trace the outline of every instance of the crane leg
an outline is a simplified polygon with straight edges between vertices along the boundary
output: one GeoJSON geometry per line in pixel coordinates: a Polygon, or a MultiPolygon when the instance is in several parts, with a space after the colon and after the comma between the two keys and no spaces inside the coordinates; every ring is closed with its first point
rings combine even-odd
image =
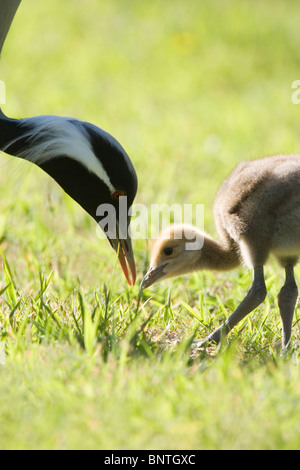
{"type": "Polygon", "coordinates": [[[296,303],[298,295],[298,290],[295,279],[294,274],[294,265],[289,265],[285,267],[285,271],[286,275],[285,282],[278,295],[278,304],[279,306],[282,325],[282,348],[284,349],[288,346],[291,336],[292,322],[296,303]]]}
{"type": "Polygon", "coordinates": [[[253,275],[253,280],[252,285],[246,296],[237,308],[232,314],[225,322],[223,325],[222,325],[212,333],[204,340],[203,344],[210,343],[214,343],[218,344],[223,336],[226,336],[233,327],[238,323],[247,315],[262,303],[265,298],[266,294],[266,289],[264,277],[263,267],[259,266],[254,268],[253,275]]]}

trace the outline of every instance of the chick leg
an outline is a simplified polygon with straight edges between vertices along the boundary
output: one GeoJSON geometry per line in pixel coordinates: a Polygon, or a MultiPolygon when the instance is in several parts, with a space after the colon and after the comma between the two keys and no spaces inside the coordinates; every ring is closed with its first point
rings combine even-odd
{"type": "Polygon", "coordinates": [[[228,319],[227,319],[223,325],[222,325],[211,334],[207,338],[203,343],[219,343],[222,336],[226,336],[233,327],[238,323],[247,315],[263,302],[265,298],[266,294],[266,289],[263,270],[263,267],[254,267],[252,286],[246,296],[241,303],[228,319]]]}
{"type": "Polygon", "coordinates": [[[283,349],[287,347],[289,343],[291,335],[292,321],[293,317],[298,294],[298,290],[295,279],[294,274],[293,266],[290,265],[285,267],[285,271],[286,275],[285,282],[279,293],[278,298],[278,304],[279,306],[282,325],[282,347],[283,349]]]}

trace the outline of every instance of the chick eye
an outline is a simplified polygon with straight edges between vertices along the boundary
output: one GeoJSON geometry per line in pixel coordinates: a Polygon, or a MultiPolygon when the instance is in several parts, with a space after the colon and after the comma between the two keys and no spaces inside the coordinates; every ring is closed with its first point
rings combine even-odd
{"type": "Polygon", "coordinates": [[[115,191],[112,195],[112,198],[116,200],[117,200],[122,196],[126,196],[126,192],[121,190],[119,190],[115,191]]]}
{"type": "Polygon", "coordinates": [[[173,253],[173,248],[171,247],[166,247],[165,249],[164,247],[164,251],[163,249],[165,255],[168,256],[172,255],[173,253]]]}

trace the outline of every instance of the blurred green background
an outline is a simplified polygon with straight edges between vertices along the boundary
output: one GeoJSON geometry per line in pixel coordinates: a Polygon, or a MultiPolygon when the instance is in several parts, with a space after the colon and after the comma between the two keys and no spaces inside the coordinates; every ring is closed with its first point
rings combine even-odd
{"type": "MultiPolygon", "coordinates": [[[[298,121],[300,107],[292,103],[292,82],[299,78],[298,16],[299,8],[297,1],[237,1],[166,2],[158,1],[89,1],[84,3],[80,0],[44,1],[27,0],[22,2],[5,45],[1,62],[1,79],[7,83],[7,103],[4,109],[9,116],[20,117],[48,114],[68,115],[93,122],[113,134],[129,153],[139,175],[139,191],[136,201],[148,205],[152,203],[205,203],[206,230],[214,230],[211,209],[214,197],[221,182],[239,161],[271,154],[298,152],[300,135],[298,121]]],[[[11,200],[21,206],[26,199],[29,210],[47,221],[53,217],[47,210],[47,191],[55,205],[63,198],[54,218],[62,226],[66,218],[65,201],[59,190],[37,169],[22,167],[19,171],[20,163],[2,158],[5,163],[1,174],[2,212],[11,200]]],[[[81,227],[84,215],[74,206],[74,211],[81,227]]],[[[14,221],[22,217],[23,212],[12,216],[14,221]]]]}
{"type": "MultiPolygon", "coordinates": [[[[139,176],[139,189],[136,202],[149,206],[153,203],[205,204],[205,229],[215,234],[212,216],[212,204],[218,187],[234,166],[241,160],[279,153],[298,152],[300,135],[298,118],[300,107],[292,103],[292,82],[299,78],[300,53],[298,45],[298,20],[299,6],[297,1],[216,1],[147,1],[47,0],[27,0],[22,2],[5,45],[1,62],[1,79],[7,83],[7,103],[3,110],[11,117],[23,117],[45,114],[66,115],[93,122],[111,133],[119,140],[131,157],[139,176]]],[[[44,243],[50,244],[70,229],[70,217],[75,219],[76,232],[98,245],[96,257],[85,256],[75,269],[91,271],[90,263],[106,254],[106,242],[96,242],[93,224],[40,170],[1,156],[1,214],[7,214],[7,207],[14,206],[8,214],[7,229],[30,244],[32,238],[36,249],[36,225],[32,218],[39,218],[46,231],[44,243]],[[87,262],[89,267],[80,267],[87,262]]],[[[136,245],[138,260],[146,253],[147,245],[141,242],[136,245]]],[[[106,255],[111,257],[109,247],[106,255]]]]}

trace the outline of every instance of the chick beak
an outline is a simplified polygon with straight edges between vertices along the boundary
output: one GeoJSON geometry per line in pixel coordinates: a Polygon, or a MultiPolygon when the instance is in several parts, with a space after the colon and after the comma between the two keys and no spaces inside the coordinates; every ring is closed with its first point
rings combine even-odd
{"type": "Polygon", "coordinates": [[[150,286],[165,275],[164,269],[165,267],[168,263],[167,263],[155,268],[150,267],[148,271],[144,277],[141,284],[141,288],[145,288],[150,286]]]}
{"type": "Polygon", "coordinates": [[[132,247],[131,238],[129,237],[126,239],[120,239],[118,233],[116,239],[108,238],[109,241],[112,247],[115,251],[117,253],[118,259],[126,279],[128,284],[132,286],[134,285],[136,278],[136,272],[134,256],[132,247]]]}

